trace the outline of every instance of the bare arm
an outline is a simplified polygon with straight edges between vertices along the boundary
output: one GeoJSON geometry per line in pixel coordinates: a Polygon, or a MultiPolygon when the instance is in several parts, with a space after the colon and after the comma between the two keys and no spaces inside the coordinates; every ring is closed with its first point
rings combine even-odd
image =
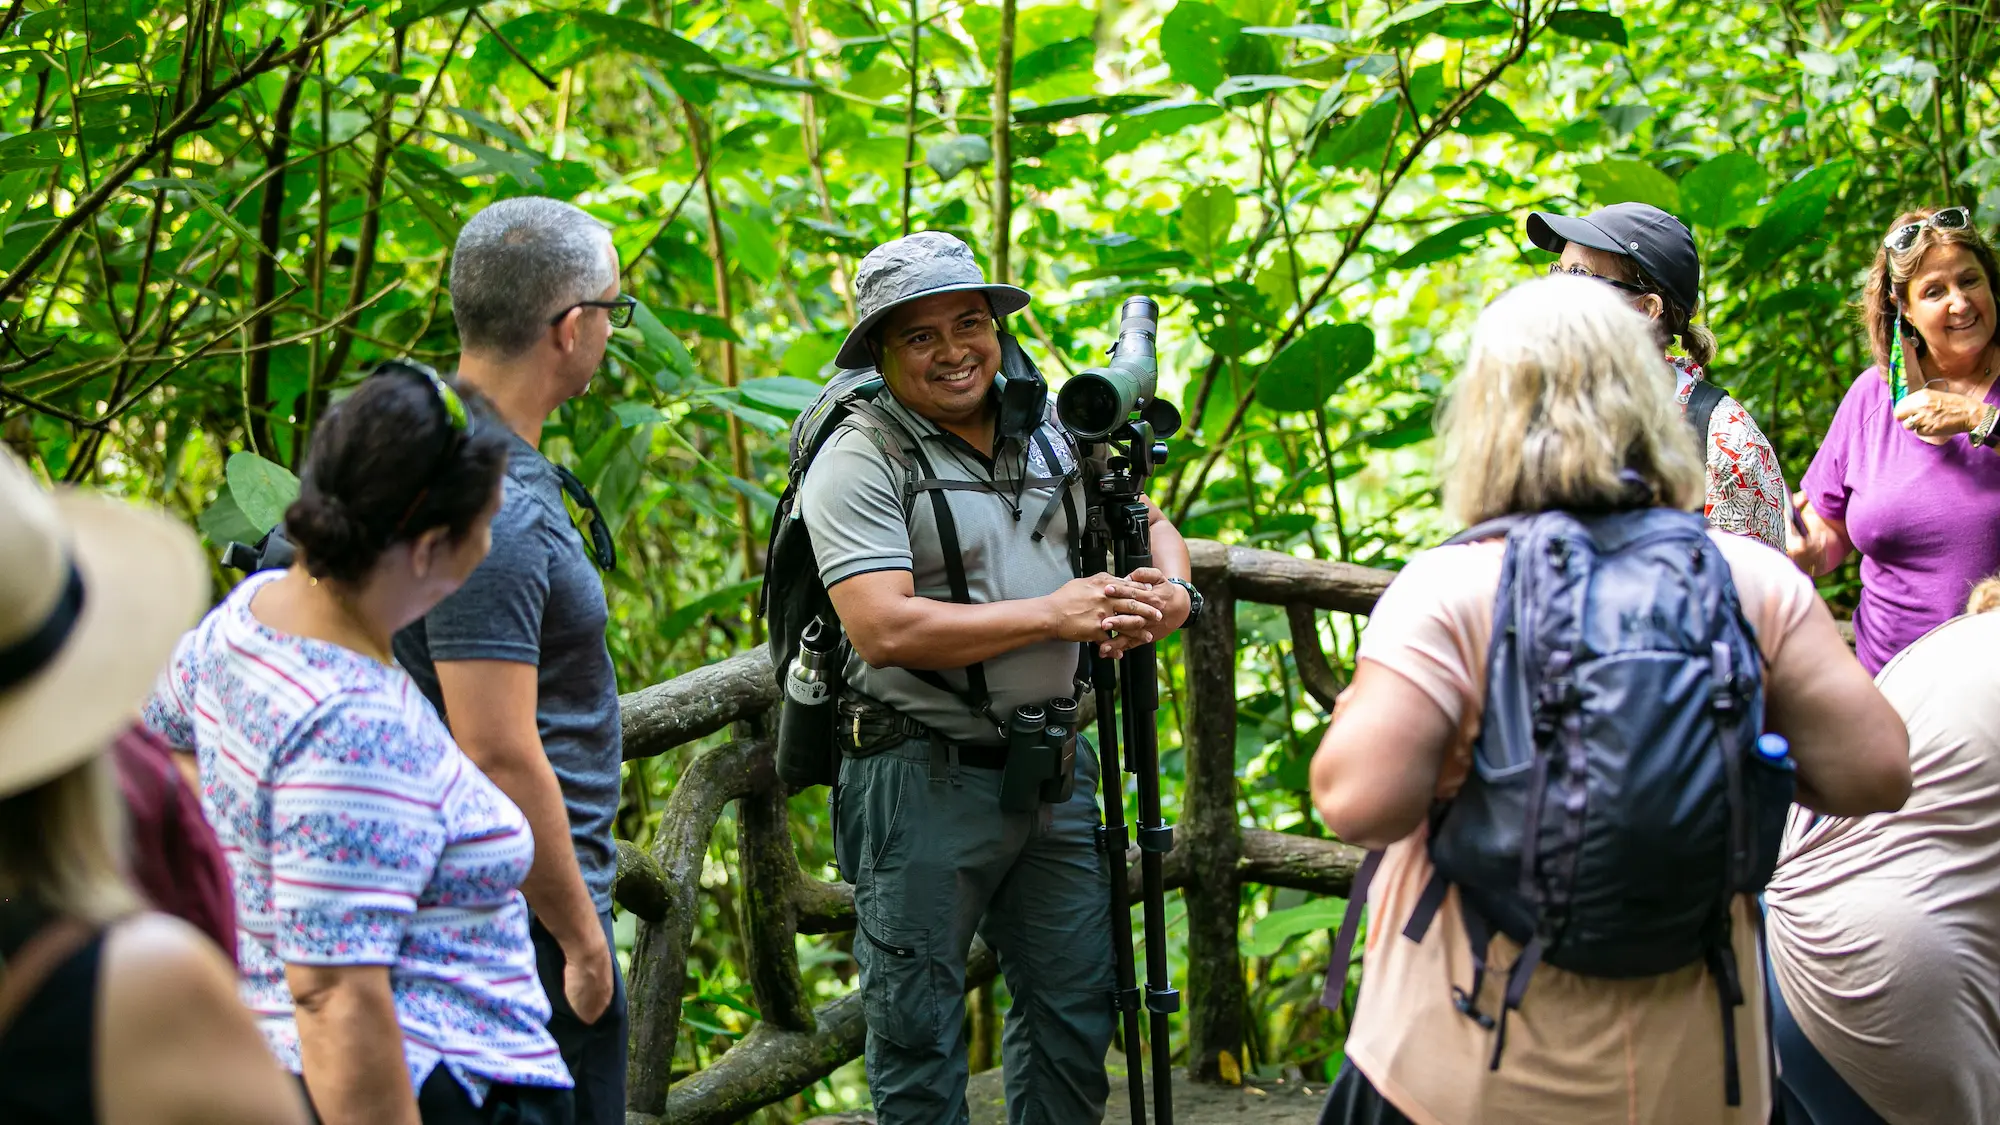
{"type": "Polygon", "coordinates": [[[536,712],[538,696],[537,667],[529,664],[497,660],[439,661],[435,668],[454,739],[479,769],[522,810],[534,837],[534,863],[521,888],[533,914],[561,946],[566,961],[564,992],[573,1010],[587,1022],[594,1022],[612,999],[613,981],[609,947],[574,852],[568,816],[560,788],[540,738],[536,712]]]}
{"type": "Polygon", "coordinates": [[[1310,783],[1315,806],[1329,829],[1344,842],[1367,848],[1383,848],[1414,831],[1429,811],[1441,771],[1457,730],[1449,716],[1411,680],[1371,659],[1360,660],[1352,684],[1338,696],[1333,719],[1311,764],[1310,783]]]}
{"type": "Polygon", "coordinates": [[[1795,526],[1787,526],[1787,555],[1808,575],[1816,578],[1829,573],[1841,564],[1853,549],[1844,521],[1822,516],[1812,506],[1802,490],[1793,496],[1794,505],[1807,530],[1802,537],[1795,526]]]}
{"type": "Polygon", "coordinates": [[[1826,604],[1814,598],[1806,620],[1788,636],[1767,676],[1767,723],[1790,742],[1797,770],[1797,802],[1821,812],[1842,817],[1899,809],[1908,797],[1911,781],[1907,732],[1901,719],[1841,639],[1826,604]]]}
{"type": "Polygon", "coordinates": [[[934,670],[963,668],[1030,645],[1052,641],[1104,641],[1108,629],[1127,630],[1148,627],[1162,619],[1149,587],[1105,574],[1076,579],[1041,598],[969,605],[918,597],[908,570],[879,570],[856,575],[834,584],[827,592],[857,654],[872,667],[934,670]]]}
{"type": "Polygon", "coordinates": [[[287,963],[285,976],[293,995],[305,1082],[322,1125],[420,1125],[416,1097],[410,1079],[403,1047],[403,1036],[395,1010],[387,965],[316,966],[287,963]]]}
{"type": "Polygon", "coordinates": [[[200,933],[177,919],[148,913],[114,927],[106,937],[97,1036],[96,1086],[103,1125],[303,1125],[307,1118],[294,1084],[276,1062],[236,993],[233,971],[200,933]]]}

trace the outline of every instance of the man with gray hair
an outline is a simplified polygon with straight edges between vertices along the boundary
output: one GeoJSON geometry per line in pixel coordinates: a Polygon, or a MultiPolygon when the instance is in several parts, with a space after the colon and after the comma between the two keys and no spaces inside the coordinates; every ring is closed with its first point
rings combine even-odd
{"type": "Polygon", "coordinates": [[[544,424],[560,405],[585,390],[603,357],[610,330],[630,323],[635,301],[619,294],[619,265],[607,228],[582,210],[551,198],[525,197],[496,202],[468,220],[455,246],[449,290],[462,345],[457,378],[485,393],[499,416],[473,418],[471,425],[503,425],[512,432],[511,451],[489,555],[458,591],[396,637],[395,655],[444,718],[467,755],[523,810],[534,836],[536,858],[522,888],[530,908],[539,972],[553,1010],[550,1029],[575,1080],[577,1125],[616,1125],[623,1122],[626,1060],[626,999],[611,950],[611,893],[616,857],[611,828],[618,804],[622,745],[616,680],[605,642],[607,610],[602,582],[592,568],[616,565],[608,536],[586,545],[565,511],[563,491],[582,488],[537,450],[544,424]]]}
{"type": "Polygon", "coordinates": [[[1014,1125],[1089,1125],[1102,1119],[1109,1090],[1105,1061],[1115,1015],[1108,867],[1097,846],[1099,765],[1092,747],[1079,737],[1072,762],[1011,753],[1002,722],[1076,706],[1083,644],[1111,657],[1170,634],[1197,611],[1185,542],[1155,506],[1146,505],[1156,568],[1082,576],[1079,548],[1088,467],[1044,400],[1003,407],[998,381],[1010,342],[995,321],[1028,305],[1027,291],[985,281],[969,246],[947,233],[921,232],[878,246],[860,262],[855,282],[858,319],[836,357],[841,368],[878,370],[882,389],[829,436],[804,473],[797,509],[809,530],[821,579],[851,648],[834,724],[843,755],[834,810],[839,869],[854,882],[869,1085],[880,1125],[962,1125],[967,1119],[963,983],[975,933],[993,947],[1013,998],[1002,1041],[1008,1121],[1014,1125]]]}

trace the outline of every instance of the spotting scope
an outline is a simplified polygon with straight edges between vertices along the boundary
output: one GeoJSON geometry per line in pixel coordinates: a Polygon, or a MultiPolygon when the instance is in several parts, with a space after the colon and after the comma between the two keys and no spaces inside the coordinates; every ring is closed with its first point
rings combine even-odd
{"type": "MultiPolygon", "coordinates": [[[[1138,412],[1143,412],[1155,399],[1158,377],[1155,349],[1158,307],[1150,297],[1137,296],[1126,299],[1121,308],[1117,340],[1108,366],[1087,369],[1070,378],[1058,394],[1057,411],[1060,423],[1080,440],[1097,443],[1109,439],[1138,412]]],[[[1176,429],[1179,421],[1177,411],[1174,420],[1176,429]]]]}

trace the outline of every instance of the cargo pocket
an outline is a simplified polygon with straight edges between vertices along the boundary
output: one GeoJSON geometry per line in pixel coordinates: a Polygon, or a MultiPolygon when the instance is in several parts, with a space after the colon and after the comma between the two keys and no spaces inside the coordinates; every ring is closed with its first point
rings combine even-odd
{"type": "Polygon", "coordinates": [[[856,924],[861,939],[855,944],[863,969],[864,1014],[869,1029],[890,1042],[912,1050],[934,1049],[940,1038],[940,1012],[929,936],[922,931],[895,928],[863,915],[856,924]]]}

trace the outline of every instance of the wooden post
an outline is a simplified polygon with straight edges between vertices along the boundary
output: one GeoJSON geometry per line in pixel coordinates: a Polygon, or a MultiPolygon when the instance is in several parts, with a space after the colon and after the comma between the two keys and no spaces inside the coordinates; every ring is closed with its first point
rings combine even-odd
{"type": "Polygon", "coordinates": [[[1016,0],[1002,0],[1001,17],[992,97],[993,225],[990,259],[992,281],[1002,284],[1011,283],[1010,263],[1012,211],[1011,83],[1015,49],[1016,0]]]}
{"type": "Polygon", "coordinates": [[[1188,883],[1183,892],[1187,908],[1187,1073],[1196,1081],[1240,1080],[1244,1060],[1246,989],[1238,943],[1241,876],[1238,867],[1244,844],[1238,817],[1235,759],[1236,702],[1235,693],[1236,626],[1227,565],[1203,567],[1199,562],[1214,560],[1212,555],[1197,562],[1194,578],[1207,604],[1201,621],[1182,638],[1189,700],[1185,745],[1186,783],[1180,832],[1189,853],[1188,883]]]}
{"type": "Polygon", "coordinates": [[[760,774],[775,780],[771,744],[737,742],[701,755],[688,764],[665,808],[652,853],[671,897],[663,926],[641,924],[632,957],[628,994],[629,1014],[628,1109],[657,1116],[664,1108],[678,1036],[689,949],[699,912],[697,900],[704,857],[719,814],[728,801],[756,791],[760,774]]]}
{"type": "Polygon", "coordinates": [[[787,804],[784,784],[771,774],[755,793],[739,801],[739,866],[743,882],[742,924],[754,997],[763,1022],[784,1031],[809,1032],[815,1030],[813,1010],[801,976],[796,947],[798,897],[792,886],[802,876],[787,825],[787,804]]]}

